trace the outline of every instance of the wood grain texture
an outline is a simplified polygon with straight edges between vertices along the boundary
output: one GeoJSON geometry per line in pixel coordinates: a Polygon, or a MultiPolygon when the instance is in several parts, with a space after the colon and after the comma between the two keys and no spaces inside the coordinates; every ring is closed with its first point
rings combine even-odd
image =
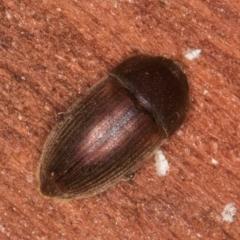
{"type": "Polygon", "coordinates": [[[154,0],[62,1],[0,0],[0,193],[0,239],[118,239],[170,239],[240,239],[240,222],[239,211],[240,205],[239,178],[240,160],[240,46],[240,2],[236,0],[220,0],[210,1],[184,0],[180,1],[164,0],[160,1],[154,0]],[[92,198],[67,202],[57,202],[39,196],[36,173],[43,144],[56,121],[57,113],[65,111],[75,100],[85,95],[90,87],[121,61],[138,53],[154,55],[160,55],[181,61],[184,65],[189,79],[191,91],[191,108],[188,118],[183,127],[161,147],[170,163],[170,170],[165,177],[159,177],[156,172],[153,159],[149,160],[137,173],[133,180],[120,183],[106,192],[92,198]],[[227,203],[234,203],[238,212],[232,223],[224,221],[221,214],[227,203]],[[182,53],[190,49],[202,49],[200,57],[191,61],[186,59],[182,53]],[[216,159],[219,164],[213,164],[212,159],[216,159]]]}

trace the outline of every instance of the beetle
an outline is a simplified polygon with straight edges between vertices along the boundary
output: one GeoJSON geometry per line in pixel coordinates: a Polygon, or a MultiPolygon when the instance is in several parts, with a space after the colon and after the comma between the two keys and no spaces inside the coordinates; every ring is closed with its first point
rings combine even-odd
{"type": "Polygon", "coordinates": [[[40,191],[45,196],[65,199],[78,198],[86,198],[101,193],[121,180],[131,177],[145,159],[149,158],[160,145],[162,141],[172,135],[184,121],[189,107],[189,88],[187,78],[181,67],[172,60],[158,56],[138,55],[129,58],[118,65],[106,76],[91,88],[84,98],[79,100],[71,106],[50,133],[45,143],[41,157],[39,171],[40,191]]]}

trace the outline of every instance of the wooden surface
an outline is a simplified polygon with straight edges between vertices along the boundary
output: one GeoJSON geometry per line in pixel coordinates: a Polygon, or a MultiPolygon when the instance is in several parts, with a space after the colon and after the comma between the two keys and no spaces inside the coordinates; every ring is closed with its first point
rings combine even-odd
{"type": "Polygon", "coordinates": [[[100,239],[134,239],[138,240],[147,239],[154,240],[191,239],[240,239],[240,217],[238,213],[240,205],[240,85],[240,2],[236,0],[195,1],[191,0],[148,0],[76,1],[64,0],[56,1],[50,0],[34,1],[0,0],[0,193],[0,239],[100,239]],[[109,70],[128,57],[140,53],[165,56],[183,62],[189,80],[191,91],[191,109],[187,120],[181,129],[163,145],[162,149],[170,164],[170,170],[164,178],[157,175],[153,158],[146,162],[131,181],[120,183],[103,194],[88,199],[65,202],[57,202],[40,196],[37,187],[36,173],[42,148],[45,140],[56,121],[56,113],[65,111],[76,99],[85,95],[90,87],[105,75],[109,70]],[[227,203],[233,203],[237,211],[232,223],[224,220],[221,214],[227,203]],[[183,52],[192,49],[201,49],[201,55],[192,61],[185,59],[183,52]]]}

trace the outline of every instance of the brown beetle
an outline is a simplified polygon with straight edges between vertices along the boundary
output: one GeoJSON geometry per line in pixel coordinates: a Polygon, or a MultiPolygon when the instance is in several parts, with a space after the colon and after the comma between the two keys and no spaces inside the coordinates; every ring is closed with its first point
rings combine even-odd
{"type": "Polygon", "coordinates": [[[173,61],[165,58],[140,55],[128,59],[112,70],[110,74],[97,83],[82,100],[76,102],[64,115],[63,119],[58,122],[48,137],[43,150],[39,172],[40,184],[40,190],[43,195],[60,198],[85,198],[102,192],[120,180],[134,173],[141,163],[150,156],[163,140],[173,134],[185,119],[189,104],[189,89],[186,76],[173,61]]]}

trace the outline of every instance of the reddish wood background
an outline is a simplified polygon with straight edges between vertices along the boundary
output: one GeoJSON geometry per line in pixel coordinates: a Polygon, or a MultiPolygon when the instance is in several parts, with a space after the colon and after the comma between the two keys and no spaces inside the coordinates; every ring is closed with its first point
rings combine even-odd
{"type": "Polygon", "coordinates": [[[34,1],[28,0],[0,0],[0,193],[0,239],[107,239],[157,239],[236,239],[240,239],[240,217],[238,212],[233,223],[224,222],[221,216],[225,204],[233,202],[239,212],[240,206],[240,110],[240,2],[236,0],[177,0],[108,0],[104,1],[50,0],[34,1]],[[90,87],[122,60],[138,53],[166,56],[184,62],[191,89],[191,109],[187,120],[180,130],[161,147],[170,162],[170,170],[166,177],[157,177],[153,158],[146,162],[132,181],[120,183],[103,194],[88,199],[65,202],[57,202],[40,196],[37,189],[36,173],[43,144],[48,134],[56,122],[56,114],[66,110],[76,99],[85,95],[90,87]],[[202,49],[201,57],[190,62],[183,55],[183,51],[197,48],[202,49]],[[219,165],[212,164],[212,158],[218,159],[219,165]]]}

